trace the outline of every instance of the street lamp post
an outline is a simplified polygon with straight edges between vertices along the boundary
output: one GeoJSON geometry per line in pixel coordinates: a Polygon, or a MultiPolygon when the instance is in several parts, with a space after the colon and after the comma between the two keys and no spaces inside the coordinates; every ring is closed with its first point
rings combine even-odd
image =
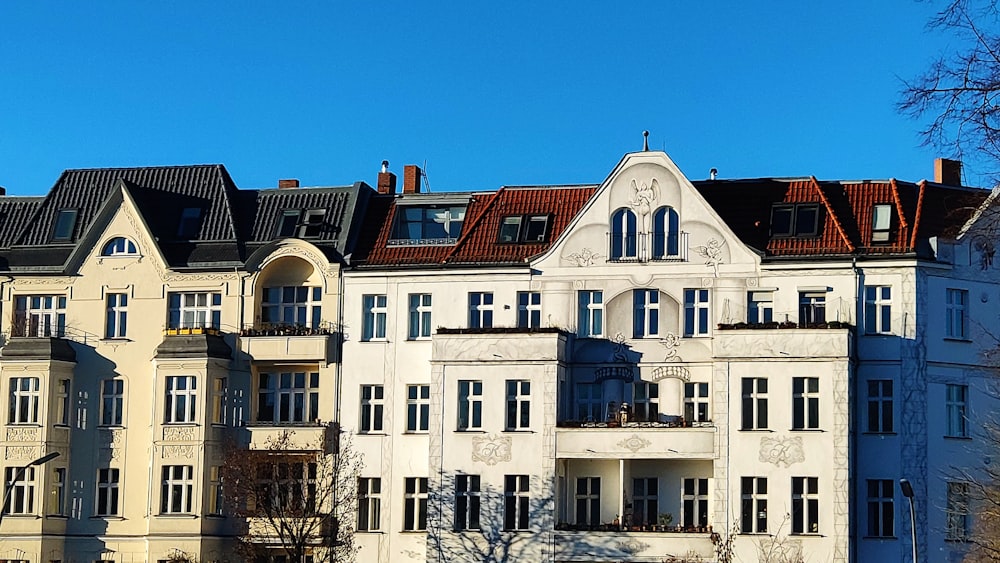
{"type": "Polygon", "coordinates": [[[918,551],[916,539],[915,518],[914,493],[913,489],[908,479],[903,478],[899,482],[903,496],[908,499],[911,524],[911,536],[912,558],[913,563],[918,563],[918,551]]]}
{"type": "Polygon", "coordinates": [[[5,483],[4,491],[3,504],[0,508],[0,523],[2,523],[3,517],[6,512],[7,505],[10,495],[15,483],[21,480],[26,471],[31,467],[42,465],[60,456],[60,452],[52,452],[34,460],[23,466],[17,468],[10,482],[5,483]]]}

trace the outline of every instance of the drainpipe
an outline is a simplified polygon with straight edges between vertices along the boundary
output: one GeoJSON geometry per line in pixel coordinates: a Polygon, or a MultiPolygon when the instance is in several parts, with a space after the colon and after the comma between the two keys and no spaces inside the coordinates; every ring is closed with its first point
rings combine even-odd
{"type": "MultiPolygon", "coordinates": [[[[860,331],[862,330],[864,301],[864,270],[857,265],[857,256],[852,258],[852,268],[855,278],[855,327],[853,337],[853,352],[850,362],[854,372],[854,378],[848,377],[849,413],[858,413],[857,382],[860,364],[859,357],[860,331]]],[[[859,422],[850,426],[849,439],[850,468],[849,473],[852,477],[847,485],[851,501],[857,498],[858,464],[858,428],[859,422]]],[[[858,540],[859,534],[856,529],[852,536],[849,532],[849,541],[851,548],[850,561],[858,561],[858,540]]],[[[849,529],[851,521],[856,523],[858,511],[855,502],[849,502],[849,529]]]]}

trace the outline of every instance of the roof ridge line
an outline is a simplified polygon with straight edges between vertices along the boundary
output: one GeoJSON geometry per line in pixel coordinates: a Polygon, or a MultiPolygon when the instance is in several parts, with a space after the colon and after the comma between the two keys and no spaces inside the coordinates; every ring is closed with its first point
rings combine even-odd
{"type": "Polygon", "coordinates": [[[463,228],[463,232],[452,248],[442,259],[441,263],[448,262],[457,252],[459,248],[463,246],[466,240],[475,230],[486,215],[496,202],[499,195],[506,188],[502,187],[491,194],[490,202],[485,204],[479,214],[469,226],[463,228]]]}
{"type": "Polygon", "coordinates": [[[821,200],[827,209],[837,228],[839,234],[846,244],[850,252],[855,252],[856,248],[850,240],[843,228],[832,206],[822,189],[816,177],[811,175],[810,178],[812,184],[816,189],[821,200]]]}
{"type": "Polygon", "coordinates": [[[896,207],[901,228],[908,228],[908,226],[905,215],[903,212],[903,207],[899,196],[897,183],[895,178],[890,178],[890,182],[891,190],[896,207]]]}
{"type": "Polygon", "coordinates": [[[918,192],[917,207],[915,214],[914,224],[909,246],[914,249],[916,243],[917,235],[919,228],[923,207],[924,196],[926,192],[927,182],[926,180],[921,180],[918,184],[919,190],[918,192]]]}

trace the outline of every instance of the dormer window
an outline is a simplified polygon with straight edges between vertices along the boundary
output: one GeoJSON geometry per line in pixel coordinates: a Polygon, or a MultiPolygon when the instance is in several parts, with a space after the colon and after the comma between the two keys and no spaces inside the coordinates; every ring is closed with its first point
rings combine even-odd
{"type": "Polygon", "coordinates": [[[819,235],[820,217],[820,205],[816,203],[799,203],[797,204],[780,204],[772,206],[771,231],[771,237],[804,237],[815,236],[819,235]]]}
{"type": "Polygon", "coordinates": [[[396,212],[392,233],[388,244],[392,246],[407,245],[452,245],[456,243],[461,233],[466,213],[466,205],[442,204],[433,205],[398,205],[396,212]]]}
{"type": "Polygon", "coordinates": [[[195,207],[183,208],[179,222],[177,236],[182,239],[191,239],[198,235],[202,213],[202,209],[195,207]]]}
{"type": "Polygon", "coordinates": [[[500,227],[499,243],[526,243],[545,242],[548,234],[549,215],[516,215],[504,217],[500,227]]]}
{"type": "Polygon", "coordinates": [[[75,225],[78,213],[78,209],[62,209],[58,211],[52,236],[53,241],[68,241],[72,239],[75,225]]]}
{"type": "Polygon", "coordinates": [[[278,225],[278,237],[316,238],[320,236],[323,229],[326,209],[310,209],[306,210],[292,209],[283,210],[278,225]]]}
{"type": "Polygon", "coordinates": [[[111,256],[128,256],[137,254],[137,250],[135,244],[129,239],[122,237],[115,237],[106,244],[103,249],[101,255],[106,257],[111,256]]]}
{"type": "Polygon", "coordinates": [[[885,243],[890,241],[890,235],[892,212],[892,206],[889,204],[875,204],[873,208],[872,237],[872,243],[885,243]]]}

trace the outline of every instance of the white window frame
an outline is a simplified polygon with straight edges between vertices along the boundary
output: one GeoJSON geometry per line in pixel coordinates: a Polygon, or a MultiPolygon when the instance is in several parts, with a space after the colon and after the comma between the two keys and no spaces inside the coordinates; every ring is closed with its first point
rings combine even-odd
{"type": "Polygon", "coordinates": [[[632,415],[632,419],[637,422],[659,422],[659,383],[638,380],[633,383],[632,388],[633,396],[632,415]]]}
{"type": "Polygon", "coordinates": [[[457,474],[455,478],[454,530],[458,531],[471,530],[479,530],[481,524],[480,520],[481,508],[481,476],[473,474],[457,474]]]}
{"type": "Polygon", "coordinates": [[[224,513],[224,508],[225,504],[221,466],[214,465],[209,467],[209,500],[206,514],[210,516],[222,516],[224,513]]]}
{"type": "Polygon", "coordinates": [[[127,321],[128,299],[127,293],[108,293],[106,296],[106,322],[105,339],[122,339],[126,338],[127,332],[127,321]]]}
{"type": "Polygon", "coordinates": [[[792,399],[793,403],[792,430],[816,430],[820,428],[820,394],[818,377],[793,377],[792,399]]]}
{"type": "Polygon", "coordinates": [[[945,539],[952,541],[964,541],[968,539],[971,519],[970,515],[969,496],[970,485],[966,482],[958,481],[949,481],[946,485],[946,506],[945,510],[946,522],[946,528],[945,539]]]}
{"type": "Polygon", "coordinates": [[[518,328],[539,328],[541,325],[541,292],[531,291],[525,292],[517,292],[518,306],[518,328]]]}
{"type": "Polygon", "coordinates": [[[479,380],[459,380],[458,385],[458,415],[457,428],[460,431],[475,430],[482,430],[482,416],[483,382],[479,380]]]}
{"type": "Polygon", "coordinates": [[[866,431],[870,433],[891,433],[895,431],[894,416],[894,383],[892,379],[873,379],[868,381],[868,390],[867,403],[868,413],[866,431]]]}
{"type": "Polygon", "coordinates": [[[894,481],[890,479],[867,479],[866,483],[867,525],[867,537],[876,537],[891,538],[895,536],[894,481]]]}
{"type": "Polygon", "coordinates": [[[65,333],[67,299],[65,295],[17,295],[15,299],[15,325],[12,332],[16,336],[39,337],[63,337],[65,333]]]}
{"type": "Polygon", "coordinates": [[[577,476],[574,492],[574,522],[579,525],[595,526],[601,523],[601,476],[577,476]]]}
{"type": "Polygon", "coordinates": [[[191,514],[193,506],[193,489],[194,485],[193,472],[193,466],[187,465],[164,465],[162,469],[162,478],[160,514],[191,514]]]}
{"type": "Polygon", "coordinates": [[[255,421],[260,424],[284,425],[289,424],[310,424],[319,420],[319,399],[321,382],[318,371],[299,371],[263,372],[258,374],[256,416],[255,421]],[[271,417],[265,417],[263,405],[270,398],[271,417]],[[301,412],[295,412],[300,408],[301,412]]]}
{"type": "Polygon", "coordinates": [[[505,430],[509,431],[530,429],[531,380],[505,380],[506,398],[505,425],[505,430]]]}
{"type": "Polygon", "coordinates": [[[222,292],[200,291],[190,291],[188,292],[169,292],[168,297],[168,328],[175,329],[200,328],[208,328],[217,329],[221,328],[222,292]]]}
{"type": "Polygon", "coordinates": [[[968,414],[968,400],[969,394],[967,385],[951,384],[946,384],[945,389],[946,423],[946,437],[967,438],[969,435],[968,414]]]}
{"type": "Polygon", "coordinates": [[[744,377],[741,381],[742,412],[741,417],[741,430],[767,430],[769,421],[768,402],[768,382],[767,378],[757,377],[744,377]],[[748,414],[751,424],[747,426],[748,414]],[[750,382],[750,390],[747,389],[747,382],[750,382]]]}
{"type": "Polygon", "coordinates": [[[946,305],[945,334],[946,338],[957,339],[963,340],[968,338],[969,310],[969,291],[964,289],[948,288],[946,291],[946,305]]]}
{"type": "Polygon", "coordinates": [[[659,479],[655,477],[632,477],[632,497],[633,509],[631,525],[646,526],[658,524],[658,517],[660,512],[659,499],[659,479]]]}
{"type": "Polygon", "coordinates": [[[367,294],[363,296],[363,318],[362,341],[380,341],[386,339],[387,312],[387,296],[384,294],[367,294]]]}
{"type": "Polygon", "coordinates": [[[468,294],[469,302],[469,328],[476,329],[492,328],[494,311],[493,307],[494,299],[494,294],[491,292],[471,292],[468,294]]]}
{"type": "Polygon", "coordinates": [[[818,477],[804,477],[794,476],[792,480],[792,508],[791,512],[792,520],[791,534],[796,535],[819,534],[820,505],[820,498],[818,484],[818,477]]]}
{"type": "Polygon", "coordinates": [[[56,467],[52,469],[52,494],[48,511],[49,515],[66,516],[67,483],[67,467],[56,467]]]}
{"type": "Polygon", "coordinates": [[[214,377],[212,381],[212,401],[211,424],[224,425],[228,424],[229,419],[228,404],[228,396],[229,390],[227,377],[214,377]]]}
{"type": "Polygon", "coordinates": [[[773,322],[773,307],[774,291],[752,291],[747,294],[748,301],[747,314],[747,323],[752,324],[761,324],[773,322]]]}
{"type": "Polygon", "coordinates": [[[504,475],[504,522],[503,529],[508,531],[525,530],[530,529],[530,475],[504,475]]]}
{"type": "Polygon", "coordinates": [[[432,294],[422,293],[424,294],[408,294],[409,312],[408,339],[413,340],[429,339],[431,337],[432,325],[432,294]]]}
{"type": "Polygon", "coordinates": [[[135,256],[137,252],[135,243],[129,239],[124,237],[114,237],[105,244],[102,250],[101,257],[118,257],[135,256]]]}
{"type": "Polygon", "coordinates": [[[892,308],[892,286],[881,285],[883,286],[866,286],[864,311],[865,315],[865,334],[892,334],[891,312],[892,308]]]}
{"type": "Polygon", "coordinates": [[[178,375],[165,377],[165,399],[164,418],[165,424],[188,424],[197,422],[197,376],[191,375],[178,375]]]}
{"type": "Polygon", "coordinates": [[[261,315],[261,323],[266,326],[285,326],[304,327],[315,330],[321,328],[322,322],[322,288],[318,286],[274,286],[264,288],[260,309],[261,315]]]}
{"type": "Polygon", "coordinates": [[[55,424],[61,426],[68,426],[70,418],[71,379],[60,379],[57,381],[56,396],[56,409],[55,424]]]}
{"type": "Polygon", "coordinates": [[[755,476],[741,477],[741,533],[767,533],[767,477],[755,476]],[[745,509],[749,508],[749,512],[745,509]]]}
{"type": "Polygon", "coordinates": [[[124,410],[125,382],[123,378],[108,378],[101,381],[101,426],[123,426],[124,418],[124,410]]]}
{"type": "Polygon", "coordinates": [[[428,477],[405,477],[404,482],[404,508],[403,531],[423,531],[427,529],[428,477]]]}
{"type": "Polygon", "coordinates": [[[407,412],[406,433],[427,433],[429,429],[430,387],[429,385],[416,384],[418,385],[407,385],[406,389],[407,393],[406,402],[407,412]]]}
{"type": "Polygon", "coordinates": [[[578,293],[578,315],[579,319],[578,323],[579,327],[578,333],[580,337],[587,338],[594,338],[603,336],[604,332],[604,324],[603,316],[604,310],[603,291],[599,290],[580,290],[578,293]]]}
{"type": "Polygon", "coordinates": [[[696,289],[690,288],[684,290],[684,307],[685,311],[683,333],[683,337],[702,337],[710,335],[711,318],[710,301],[711,297],[709,289],[696,289]]]}
{"type": "Polygon", "coordinates": [[[681,494],[682,502],[682,524],[686,527],[703,527],[708,525],[709,507],[709,478],[698,478],[683,478],[681,494]]]}
{"type": "Polygon", "coordinates": [[[357,532],[373,532],[381,530],[381,477],[358,477],[358,513],[357,532]]]}
{"type": "Polygon", "coordinates": [[[40,378],[31,376],[21,376],[19,377],[11,377],[9,381],[9,412],[8,423],[13,425],[22,424],[38,424],[40,409],[40,378]]]}
{"type": "Polygon", "coordinates": [[[658,289],[633,289],[633,338],[659,338],[660,297],[658,289]]]}
{"type": "Polygon", "coordinates": [[[827,322],[826,315],[826,302],[827,292],[824,290],[815,291],[809,290],[799,291],[799,328],[805,328],[827,322]]]}
{"type": "Polygon", "coordinates": [[[121,500],[120,489],[121,484],[119,468],[98,468],[96,497],[94,507],[94,514],[97,516],[116,516],[120,515],[120,502],[121,500]],[[104,504],[104,510],[101,509],[102,500],[104,504]]]}
{"type": "Polygon", "coordinates": [[[711,420],[710,405],[710,384],[707,382],[684,382],[684,417],[687,422],[707,422],[711,420]]]}
{"type": "Polygon", "coordinates": [[[2,513],[9,514],[23,514],[27,515],[35,513],[35,506],[34,502],[35,490],[36,467],[31,466],[25,467],[10,466],[5,468],[5,485],[7,492],[5,505],[2,513]]]}
{"type": "Polygon", "coordinates": [[[384,386],[380,384],[366,384],[361,386],[360,396],[361,400],[360,414],[361,418],[359,428],[361,433],[379,433],[383,432],[384,424],[384,407],[385,403],[384,392],[384,386]]]}

